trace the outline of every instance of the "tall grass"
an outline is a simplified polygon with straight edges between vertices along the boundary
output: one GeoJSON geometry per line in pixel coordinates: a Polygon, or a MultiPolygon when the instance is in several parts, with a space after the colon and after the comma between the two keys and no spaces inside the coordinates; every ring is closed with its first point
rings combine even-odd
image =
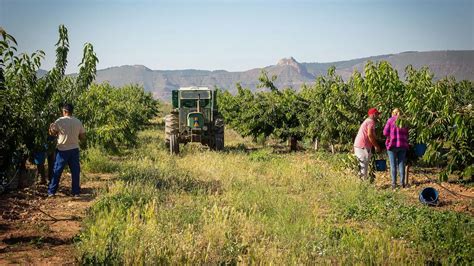
{"type": "Polygon", "coordinates": [[[82,263],[152,264],[163,263],[231,263],[298,264],[418,264],[436,262],[451,264],[473,264],[473,219],[469,216],[408,205],[403,197],[392,191],[378,191],[369,184],[359,182],[355,177],[340,170],[334,158],[326,154],[301,153],[283,154],[273,153],[271,149],[247,150],[251,144],[235,136],[227,135],[228,150],[220,153],[212,152],[197,145],[187,145],[180,156],[170,156],[164,147],[160,131],[148,130],[140,134],[140,147],[128,153],[119,172],[119,180],[110,186],[90,210],[77,244],[82,263]]]}
{"type": "Polygon", "coordinates": [[[92,173],[112,173],[118,171],[120,168],[120,162],[112,160],[108,157],[106,152],[98,148],[94,147],[90,147],[85,151],[83,155],[82,166],[85,171],[92,173]]]}

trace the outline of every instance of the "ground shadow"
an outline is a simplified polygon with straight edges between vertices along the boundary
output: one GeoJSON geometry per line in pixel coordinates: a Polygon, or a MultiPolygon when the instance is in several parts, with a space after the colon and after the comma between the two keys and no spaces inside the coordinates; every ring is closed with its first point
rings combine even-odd
{"type": "Polygon", "coordinates": [[[221,194],[223,191],[222,182],[218,180],[205,181],[189,177],[183,177],[181,178],[157,178],[156,183],[156,188],[163,190],[176,190],[188,192],[198,192],[212,194],[221,194]]]}
{"type": "Polygon", "coordinates": [[[239,144],[225,147],[224,151],[229,153],[238,152],[249,153],[267,148],[268,148],[272,149],[272,153],[277,154],[288,154],[294,152],[303,152],[307,150],[304,147],[298,146],[296,150],[292,151],[290,150],[289,146],[281,144],[274,144],[268,145],[264,147],[246,147],[244,144],[240,143],[239,144]]]}
{"type": "Polygon", "coordinates": [[[411,186],[415,186],[414,187],[426,184],[433,183],[429,180],[425,179],[426,180],[416,180],[410,181],[409,185],[411,186]]]}
{"type": "MultiPolygon", "coordinates": [[[[92,188],[81,188],[80,195],[81,196],[77,199],[93,199],[95,196],[96,189],[92,188]]],[[[58,190],[58,192],[70,197],[74,196],[73,195],[71,190],[67,187],[60,187],[58,190]]]]}
{"type": "Polygon", "coordinates": [[[11,228],[11,226],[7,224],[3,223],[0,223],[0,232],[6,231],[11,228]]]}
{"type": "Polygon", "coordinates": [[[391,184],[385,184],[381,186],[380,189],[390,189],[391,188],[391,184]]]}
{"type": "Polygon", "coordinates": [[[20,236],[16,237],[4,238],[2,242],[8,245],[6,248],[0,249],[0,253],[9,253],[15,250],[24,249],[28,245],[33,245],[37,247],[48,246],[53,246],[70,245],[73,243],[73,239],[64,239],[55,237],[33,236],[20,236]]]}

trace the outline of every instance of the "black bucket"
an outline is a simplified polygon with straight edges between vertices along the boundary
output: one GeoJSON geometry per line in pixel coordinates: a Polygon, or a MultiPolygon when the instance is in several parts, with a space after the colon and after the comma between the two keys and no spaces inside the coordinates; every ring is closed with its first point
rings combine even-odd
{"type": "Polygon", "coordinates": [[[434,188],[430,187],[426,187],[420,192],[419,197],[420,202],[421,202],[424,204],[434,206],[438,204],[438,199],[439,195],[438,191],[434,188]]]}

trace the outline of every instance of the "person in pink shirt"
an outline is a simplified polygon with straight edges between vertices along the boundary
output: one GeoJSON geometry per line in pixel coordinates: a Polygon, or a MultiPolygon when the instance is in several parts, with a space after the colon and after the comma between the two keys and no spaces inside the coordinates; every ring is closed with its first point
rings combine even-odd
{"type": "Polygon", "coordinates": [[[380,112],[375,108],[370,108],[368,111],[368,118],[364,120],[360,127],[357,135],[354,142],[354,152],[359,161],[359,165],[360,169],[359,172],[359,176],[363,179],[367,179],[369,162],[372,154],[372,147],[375,147],[375,152],[380,152],[381,149],[376,140],[375,133],[375,125],[380,114],[380,112]]]}
{"type": "Polygon", "coordinates": [[[392,112],[392,117],[388,119],[383,131],[383,135],[387,137],[386,142],[386,146],[389,159],[390,163],[390,167],[392,183],[392,188],[395,189],[397,185],[396,178],[397,180],[397,168],[398,166],[400,177],[400,184],[405,188],[405,172],[406,156],[408,148],[408,128],[404,127],[401,128],[396,125],[396,121],[400,114],[400,110],[396,107],[392,112]]]}

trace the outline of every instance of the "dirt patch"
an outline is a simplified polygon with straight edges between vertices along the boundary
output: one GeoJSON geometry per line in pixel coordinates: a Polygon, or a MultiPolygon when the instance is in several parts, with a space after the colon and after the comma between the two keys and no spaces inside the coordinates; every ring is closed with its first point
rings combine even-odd
{"type": "MultiPolygon", "coordinates": [[[[427,187],[435,188],[439,194],[439,201],[438,205],[433,207],[434,209],[441,210],[450,210],[465,213],[474,216],[474,188],[465,186],[459,183],[445,182],[438,182],[438,178],[437,174],[438,170],[434,169],[411,169],[409,176],[409,182],[407,187],[398,189],[400,192],[408,196],[410,203],[417,204],[421,204],[419,200],[419,195],[422,190],[427,187]]],[[[376,177],[376,186],[381,189],[391,189],[391,179],[389,171],[377,172],[376,177]]]]}
{"type": "Polygon", "coordinates": [[[111,179],[110,175],[97,175],[87,174],[88,180],[93,179],[94,181],[81,181],[81,196],[77,198],[71,196],[71,178],[68,173],[64,173],[61,179],[59,190],[55,197],[47,197],[47,185],[33,185],[26,188],[0,195],[0,265],[17,264],[77,264],[74,243],[75,238],[80,232],[82,219],[85,217],[87,209],[92,205],[98,190],[105,185],[107,180],[111,179]]]}

